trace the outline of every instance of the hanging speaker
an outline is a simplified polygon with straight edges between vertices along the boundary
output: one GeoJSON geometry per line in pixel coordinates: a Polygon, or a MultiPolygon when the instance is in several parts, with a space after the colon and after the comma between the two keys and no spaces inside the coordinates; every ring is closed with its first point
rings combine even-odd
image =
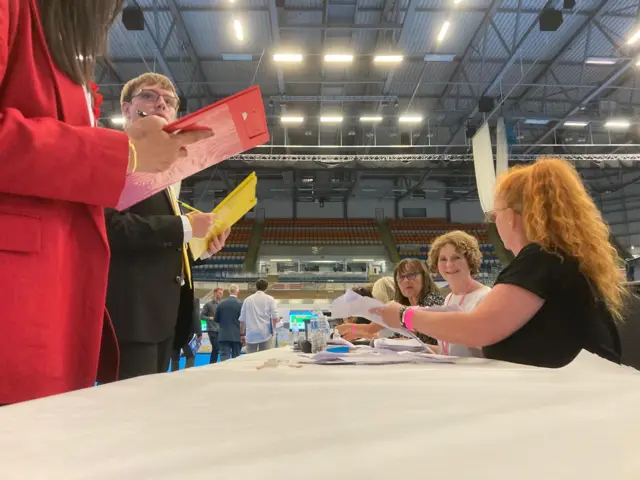
{"type": "Polygon", "coordinates": [[[553,8],[547,8],[543,9],[540,15],[539,22],[540,31],[557,31],[563,22],[563,15],[561,11],[553,8]]]}
{"type": "Polygon", "coordinates": [[[576,0],[564,0],[563,5],[563,9],[569,9],[567,10],[573,9],[576,5],[576,0]]]}
{"type": "Polygon", "coordinates": [[[126,29],[130,31],[141,31],[145,29],[144,14],[142,10],[138,7],[134,6],[130,6],[123,9],[122,14],[122,21],[126,29]]]}
{"type": "Polygon", "coordinates": [[[479,100],[478,108],[480,113],[490,113],[494,108],[494,98],[492,97],[482,96],[479,100]]]}

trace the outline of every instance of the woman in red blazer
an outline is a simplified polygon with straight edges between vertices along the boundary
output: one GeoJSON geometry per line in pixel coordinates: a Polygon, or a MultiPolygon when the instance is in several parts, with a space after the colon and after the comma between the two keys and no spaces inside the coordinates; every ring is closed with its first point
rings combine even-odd
{"type": "Polygon", "coordinates": [[[110,322],[104,312],[109,254],[102,209],[115,206],[123,188],[126,174],[132,170],[153,172],[166,170],[183,152],[182,145],[203,139],[202,134],[170,136],[162,131],[163,121],[155,116],[141,120],[125,133],[95,127],[89,86],[95,59],[105,43],[109,26],[122,6],[123,0],[0,0],[0,405],[18,402],[92,386],[95,382],[116,379],[118,352],[110,322]]]}

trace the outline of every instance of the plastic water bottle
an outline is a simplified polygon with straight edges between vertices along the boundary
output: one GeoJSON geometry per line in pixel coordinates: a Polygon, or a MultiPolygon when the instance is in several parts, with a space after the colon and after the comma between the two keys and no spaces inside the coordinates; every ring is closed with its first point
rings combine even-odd
{"type": "Polygon", "coordinates": [[[299,348],[298,342],[299,330],[297,325],[293,325],[290,329],[290,336],[291,338],[290,343],[293,350],[298,350],[299,348]]]}

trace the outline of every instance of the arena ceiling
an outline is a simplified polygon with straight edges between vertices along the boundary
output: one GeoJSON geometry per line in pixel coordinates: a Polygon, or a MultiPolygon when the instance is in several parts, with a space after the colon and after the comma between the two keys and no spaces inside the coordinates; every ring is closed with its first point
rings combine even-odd
{"type": "Polygon", "coordinates": [[[472,162],[455,160],[469,153],[468,136],[486,121],[492,126],[500,115],[506,119],[513,155],[533,155],[541,153],[595,155],[579,163],[588,176],[603,177],[603,168],[634,168],[632,155],[602,164],[594,156],[638,152],[640,95],[637,84],[640,37],[636,38],[640,0],[345,0],[131,0],[126,4],[144,11],[144,31],[130,31],[119,18],[110,32],[110,55],[100,60],[96,75],[105,100],[102,123],[116,128],[120,88],[128,79],[147,71],[163,72],[175,82],[189,112],[255,84],[261,87],[271,135],[271,143],[191,180],[211,179],[233,186],[235,177],[255,168],[282,177],[290,170],[295,185],[311,175],[321,177],[354,195],[367,177],[384,175],[396,182],[406,182],[405,193],[428,179],[444,178],[453,188],[474,190],[472,162]],[[540,31],[541,13],[546,7],[561,11],[562,22],[555,31],[540,31]],[[273,58],[275,54],[301,54],[300,63],[280,63],[273,58]],[[376,56],[402,56],[401,63],[376,63],[376,56]],[[347,55],[348,63],[327,62],[326,54],[347,55]],[[283,124],[283,116],[302,116],[303,123],[283,124]],[[342,116],[339,124],[321,122],[323,116],[342,116]],[[628,127],[618,129],[607,123],[613,120],[628,122],[628,127]],[[370,155],[389,156],[386,162],[367,161],[370,155]],[[420,117],[416,123],[401,122],[401,117],[420,117]],[[492,108],[481,114],[483,96],[492,108]],[[377,123],[362,122],[363,117],[381,117],[377,123]],[[294,155],[313,155],[304,161],[294,155]]]}

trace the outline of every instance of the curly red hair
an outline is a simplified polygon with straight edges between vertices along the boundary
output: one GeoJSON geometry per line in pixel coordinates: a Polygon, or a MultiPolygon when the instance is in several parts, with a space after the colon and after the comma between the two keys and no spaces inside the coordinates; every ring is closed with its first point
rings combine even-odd
{"type": "Polygon", "coordinates": [[[615,319],[621,320],[626,288],[622,285],[625,279],[621,270],[622,262],[610,241],[610,230],[586,189],[576,169],[569,163],[560,159],[547,157],[526,166],[514,167],[498,178],[495,193],[506,205],[522,215],[526,236],[529,241],[536,243],[546,250],[555,253],[564,252],[577,260],[581,271],[597,289],[615,319]]]}

